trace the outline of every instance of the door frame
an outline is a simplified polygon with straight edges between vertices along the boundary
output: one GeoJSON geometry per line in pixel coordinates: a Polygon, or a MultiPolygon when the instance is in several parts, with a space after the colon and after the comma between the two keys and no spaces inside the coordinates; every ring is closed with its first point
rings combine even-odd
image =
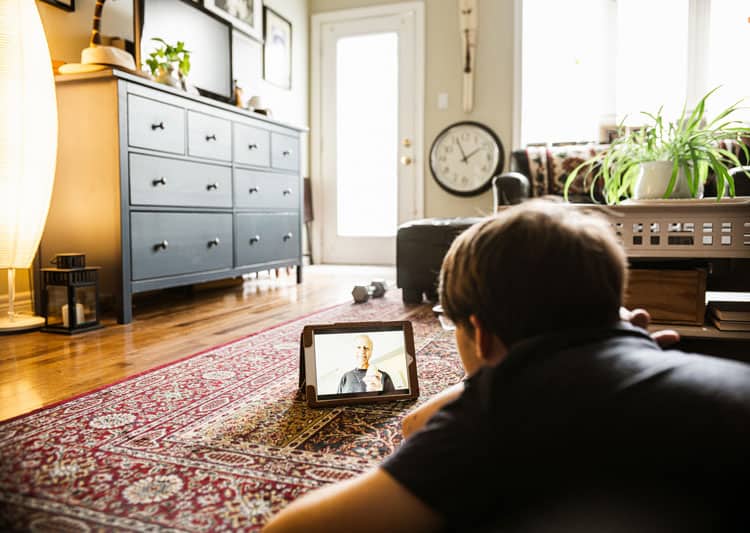
{"type": "Polygon", "coordinates": [[[322,193],[323,188],[322,175],[324,140],[322,136],[322,120],[321,116],[322,104],[322,28],[324,24],[364,18],[413,13],[415,18],[415,56],[416,68],[415,83],[416,121],[413,142],[415,184],[414,191],[416,218],[424,218],[424,173],[423,150],[424,128],[425,46],[425,29],[424,6],[423,2],[405,2],[378,6],[341,10],[314,14],[311,18],[311,45],[310,49],[311,67],[311,82],[310,103],[311,117],[310,140],[310,156],[311,188],[319,193],[313,196],[313,211],[318,214],[312,224],[312,247],[313,257],[322,258],[322,226],[319,222],[326,207],[326,203],[322,193]]]}

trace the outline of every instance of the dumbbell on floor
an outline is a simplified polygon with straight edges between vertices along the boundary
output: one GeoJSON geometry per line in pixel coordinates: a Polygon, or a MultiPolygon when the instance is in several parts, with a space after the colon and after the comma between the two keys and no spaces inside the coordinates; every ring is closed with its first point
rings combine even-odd
{"type": "Polygon", "coordinates": [[[384,280],[372,280],[369,285],[359,284],[361,285],[355,285],[352,291],[352,295],[355,303],[363,303],[369,300],[370,297],[377,298],[382,297],[386,291],[386,284],[384,280]]]}

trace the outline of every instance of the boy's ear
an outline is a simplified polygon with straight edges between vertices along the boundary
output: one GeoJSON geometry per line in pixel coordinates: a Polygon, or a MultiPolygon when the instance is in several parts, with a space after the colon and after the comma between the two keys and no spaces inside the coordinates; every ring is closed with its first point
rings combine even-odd
{"type": "Polygon", "coordinates": [[[496,365],[501,362],[507,352],[507,347],[495,334],[491,332],[481,323],[476,315],[470,315],[469,320],[474,330],[474,341],[476,349],[476,355],[484,364],[492,366],[496,365]]]}

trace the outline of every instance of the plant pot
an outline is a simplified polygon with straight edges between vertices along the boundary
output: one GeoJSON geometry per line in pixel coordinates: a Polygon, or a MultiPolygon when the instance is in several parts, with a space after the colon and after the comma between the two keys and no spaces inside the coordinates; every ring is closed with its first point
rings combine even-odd
{"type": "MultiPolygon", "coordinates": [[[[663,199],[670,181],[673,165],[672,161],[652,161],[639,164],[639,174],[635,182],[633,193],[633,200],[656,199],[663,199]]],[[[678,199],[703,198],[703,183],[700,183],[695,196],[691,194],[682,166],[679,170],[673,190],[669,198],[678,199]]]]}
{"type": "Polygon", "coordinates": [[[182,88],[180,81],[173,74],[173,69],[166,69],[160,68],[157,75],[155,78],[155,81],[174,87],[178,88],[182,88]]]}

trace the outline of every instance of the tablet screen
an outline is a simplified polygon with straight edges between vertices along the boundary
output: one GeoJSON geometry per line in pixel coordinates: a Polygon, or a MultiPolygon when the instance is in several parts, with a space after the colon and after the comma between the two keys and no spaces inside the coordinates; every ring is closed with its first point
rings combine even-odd
{"type": "MultiPolygon", "coordinates": [[[[416,366],[414,362],[411,324],[407,322],[367,324],[338,324],[305,328],[311,332],[305,345],[306,384],[314,386],[314,403],[345,403],[352,400],[380,400],[416,397],[416,366]]],[[[308,389],[308,401],[311,393],[308,389]]]]}

